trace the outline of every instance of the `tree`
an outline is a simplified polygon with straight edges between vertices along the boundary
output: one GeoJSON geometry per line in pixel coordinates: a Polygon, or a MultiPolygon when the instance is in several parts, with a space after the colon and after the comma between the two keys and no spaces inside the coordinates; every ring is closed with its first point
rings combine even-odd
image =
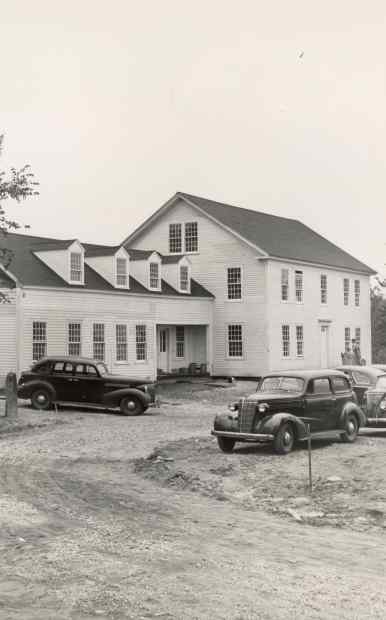
{"type": "MultiPolygon", "coordinates": [[[[0,170],[0,235],[6,236],[10,230],[14,230],[20,228],[20,224],[8,218],[2,202],[9,200],[14,200],[19,203],[29,197],[40,194],[36,188],[39,184],[35,179],[34,175],[31,171],[29,165],[25,165],[21,169],[11,168],[9,172],[0,170]]],[[[12,252],[9,250],[0,246],[0,264],[7,268],[10,264],[12,260],[12,252]]],[[[2,151],[4,136],[0,134],[0,156],[2,151]]],[[[5,295],[0,293],[0,303],[8,300],[5,295]]]]}
{"type": "Polygon", "coordinates": [[[377,285],[371,289],[371,314],[372,336],[372,361],[375,363],[386,363],[386,299],[382,293],[382,289],[386,284],[378,279],[378,285],[377,285]]]}

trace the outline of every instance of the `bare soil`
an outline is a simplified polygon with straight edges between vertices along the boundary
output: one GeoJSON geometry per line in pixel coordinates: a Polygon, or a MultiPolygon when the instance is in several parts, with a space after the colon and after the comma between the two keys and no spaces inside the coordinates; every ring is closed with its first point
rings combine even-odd
{"type": "Polygon", "coordinates": [[[0,426],[0,461],[0,619],[34,620],[110,618],[135,619],[161,618],[166,620],[197,619],[385,618],[386,595],[383,588],[386,563],[384,545],[386,510],[386,437],[365,434],[353,445],[319,442],[313,449],[314,490],[309,494],[307,452],[302,446],[286,457],[275,456],[269,446],[239,446],[231,455],[222,454],[209,434],[214,415],[230,401],[255,389],[253,384],[244,383],[216,388],[202,382],[161,386],[161,407],[134,419],[112,414],[70,410],[42,414],[21,408],[16,428],[1,420],[0,426]]]}

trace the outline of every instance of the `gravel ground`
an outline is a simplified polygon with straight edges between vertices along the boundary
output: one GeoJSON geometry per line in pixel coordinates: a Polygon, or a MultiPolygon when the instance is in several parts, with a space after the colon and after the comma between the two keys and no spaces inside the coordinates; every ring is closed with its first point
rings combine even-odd
{"type": "MultiPolygon", "coordinates": [[[[287,502],[305,494],[302,482],[304,473],[302,449],[286,457],[276,457],[267,449],[244,447],[230,455],[221,454],[209,434],[214,415],[230,401],[255,389],[254,382],[214,388],[200,382],[193,384],[164,385],[160,388],[161,406],[138,418],[86,411],[62,411],[44,414],[21,408],[17,427],[13,429],[2,419],[0,427],[0,457],[0,619],[83,620],[94,618],[187,620],[199,619],[228,620],[308,618],[358,619],[385,618],[384,574],[386,567],[382,528],[373,524],[371,515],[367,515],[371,528],[338,527],[332,524],[317,528],[318,523],[273,511],[276,503],[267,500],[279,496],[287,502]]],[[[361,477],[364,489],[373,476],[376,483],[372,489],[382,493],[381,477],[385,466],[381,439],[363,438],[354,447],[331,444],[317,450],[317,464],[344,481],[360,462],[356,477],[361,477]]],[[[353,484],[345,495],[362,494],[353,484]]],[[[300,512],[306,508],[295,503],[293,509],[300,512]]]]}

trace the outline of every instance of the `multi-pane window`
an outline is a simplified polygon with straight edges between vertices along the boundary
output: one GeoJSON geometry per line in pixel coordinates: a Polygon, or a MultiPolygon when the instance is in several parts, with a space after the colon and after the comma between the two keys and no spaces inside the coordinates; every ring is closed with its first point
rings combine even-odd
{"type": "Polygon", "coordinates": [[[185,252],[198,252],[198,229],[197,222],[186,222],[185,225],[185,252]]]}
{"type": "Polygon", "coordinates": [[[116,285],[120,287],[127,287],[128,276],[127,271],[127,259],[125,258],[117,258],[116,261],[116,285]]]}
{"type": "Polygon", "coordinates": [[[296,328],[296,344],[297,356],[299,357],[303,357],[304,351],[304,340],[303,325],[297,325],[296,328]]]}
{"type": "Polygon", "coordinates": [[[151,262],[150,265],[150,288],[154,288],[158,289],[160,284],[159,277],[159,264],[156,262],[151,262]]]}
{"type": "Polygon", "coordinates": [[[182,226],[179,222],[179,224],[169,224],[169,251],[172,253],[182,253],[182,226]]]}
{"type": "Polygon", "coordinates": [[[47,352],[47,326],[46,322],[33,321],[32,348],[32,357],[33,361],[39,360],[41,358],[46,356],[47,352]]]}
{"type": "Polygon", "coordinates": [[[361,329],[362,328],[359,327],[355,328],[355,337],[356,343],[360,348],[361,336],[361,329]]]}
{"type": "Polygon", "coordinates": [[[81,323],[68,323],[68,356],[81,356],[81,323]]]}
{"type": "Polygon", "coordinates": [[[295,296],[296,300],[299,304],[303,302],[303,272],[299,270],[295,270],[295,296]]]}
{"type": "Polygon", "coordinates": [[[185,350],[185,333],[184,326],[176,326],[176,357],[179,358],[183,358],[185,353],[184,348],[185,350]]]}
{"type": "Polygon", "coordinates": [[[345,351],[348,352],[350,351],[351,342],[350,327],[345,327],[344,333],[345,343],[345,351]]]}
{"type": "Polygon", "coordinates": [[[74,282],[82,282],[82,254],[78,252],[70,252],[70,280],[74,282]]]}
{"type": "Polygon", "coordinates": [[[355,306],[359,306],[360,304],[360,280],[355,280],[354,283],[354,288],[355,302],[355,306]]]}
{"type": "Polygon", "coordinates": [[[180,267],[180,289],[184,291],[188,291],[189,290],[188,283],[189,285],[188,271],[188,267],[183,265],[181,266],[180,267]]]}
{"type": "Polygon", "coordinates": [[[227,279],[228,299],[232,300],[233,299],[241,299],[241,267],[233,267],[232,268],[228,268],[227,273],[227,279]]]}
{"type": "Polygon", "coordinates": [[[116,324],[116,361],[127,361],[127,326],[124,324],[116,324]]]}
{"type": "Polygon", "coordinates": [[[136,325],[136,358],[139,362],[147,359],[147,353],[146,330],[146,325],[136,325]]]}
{"type": "Polygon", "coordinates": [[[242,357],[243,353],[242,327],[243,325],[237,324],[229,324],[228,327],[228,357],[242,357]]]}
{"type": "Polygon", "coordinates": [[[321,273],[320,280],[321,304],[326,304],[327,302],[327,275],[321,273]]]}
{"type": "Polygon", "coordinates": [[[105,357],[105,325],[101,323],[93,323],[93,356],[95,360],[103,361],[105,357]]]}
{"type": "Polygon", "coordinates": [[[348,278],[344,278],[343,281],[343,287],[344,301],[344,305],[349,305],[349,280],[348,278]]]}
{"type": "Polygon", "coordinates": [[[289,357],[290,355],[290,326],[288,325],[282,325],[282,353],[283,357],[289,357]]]}
{"type": "Polygon", "coordinates": [[[282,301],[288,301],[289,297],[289,270],[287,269],[282,269],[281,272],[281,297],[282,301]]]}

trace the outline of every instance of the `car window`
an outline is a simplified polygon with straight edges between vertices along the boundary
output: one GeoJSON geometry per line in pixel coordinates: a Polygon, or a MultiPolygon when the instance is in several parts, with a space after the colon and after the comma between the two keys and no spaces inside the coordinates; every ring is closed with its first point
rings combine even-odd
{"type": "Polygon", "coordinates": [[[335,376],[330,378],[332,379],[331,380],[334,392],[342,392],[351,390],[351,387],[347,379],[343,377],[339,377],[335,376]]]}
{"type": "Polygon", "coordinates": [[[314,394],[329,394],[331,393],[330,386],[328,378],[319,378],[311,381],[309,385],[308,392],[314,394]]]}
{"type": "Polygon", "coordinates": [[[266,392],[286,391],[289,392],[301,392],[303,389],[304,383],[303,379],[295,377],[279,376],[274,377],[265,377],[260,385],[259,391],[266,392]]]}
{"type": "Polygon", "coordinates": [[[86,374],[88,375],[97,376],[97,371],[95,367],[90,365],[87,365],[86,368],[86,374]]]}
{"type": "Polygon", "coordinates": [[[73,364],[68,362],[66,362],[64,366],[64,372],[67,373],[72,373],[74,368],[73,364]]]}
{"type": "Polygon", "coordinates": [[[100,375],[103,376],[109,373],[108,372],[106,365],[103,363],[98,363],[97,366],[98,370],[100,375]]]}
{"type": "Polygon", "coordinates": [[[371,385],[371,381],[369,376],[364,373],[360,371],[353,371],[352,374],[354,379],[356,383],[364,385],[371,385]]]}
{"type": "Polygon", "coordinates": [[[83,364],[77,364],[75,368],[75,373],[78,374],[84,374],[85,372],[85,368],[83,364]]]}
{"type": "Polygon", "coordinates": [[[383,375],[378,378],[375,388],[379,390],[386,391],[386,375],[383,375]]]}
{"type": "Polygon", "coordinates": [[[53,372],[63,372],[64,370],[64,362],[55,362],[53,369],[53,372]]]}

